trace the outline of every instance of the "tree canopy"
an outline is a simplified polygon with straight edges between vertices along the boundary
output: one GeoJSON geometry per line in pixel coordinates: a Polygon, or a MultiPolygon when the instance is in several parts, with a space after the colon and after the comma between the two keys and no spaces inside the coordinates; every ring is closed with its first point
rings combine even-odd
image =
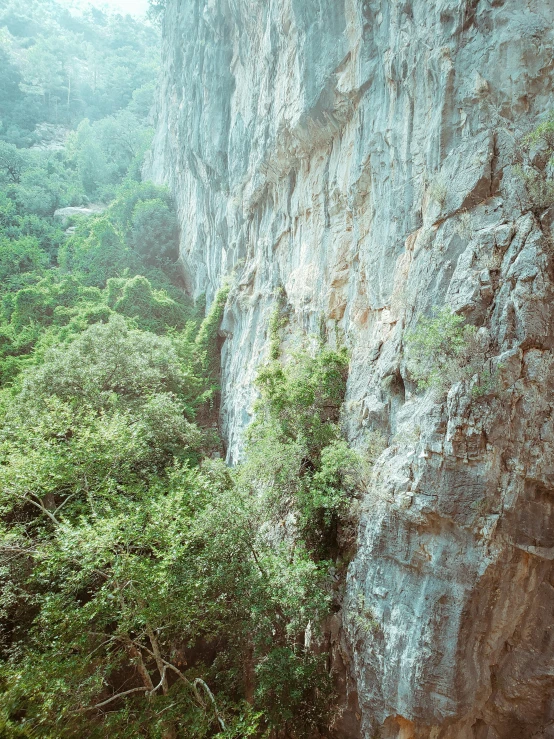
{"type": "Polygon", "coordinates": [[[52,0],[6,1],[0,10],[0,736],[57,739],[74,736],[167,739],[273,737],[282,730],[290,737],[309,737],[328,722],[333,686],[327,665],[325,625],[337,596],[337,572],[342,568],[338,534],[356,501],[361,461],[343,439],[339,419],[346,386],[348,353],[302,336],[298,352],[285,363],[280,355],[280,333],[287,324],[280,301],[271,328],[269,362],[260,368],[255,420],[247,434],[245,460],[233,470],[224,465],[225,445],[219,434],[220,325],[234,276],[224,281],[211,304],[185,296],[179,260],[180,222],[169,190],[141,180],[140,172],[151,134],[148,118],[155,86],[158,31],[148,24],[97,9],[77,13],[52,0]]]}

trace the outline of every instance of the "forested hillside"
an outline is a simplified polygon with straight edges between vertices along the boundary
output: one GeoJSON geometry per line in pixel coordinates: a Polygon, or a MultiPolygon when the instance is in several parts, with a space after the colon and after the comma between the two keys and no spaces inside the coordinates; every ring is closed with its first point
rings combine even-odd
{"type": "MultiPolygon", "coordinates": [[[[288,317],[277,293],[270,337],[270,360],[258,377],[260,398],[243,465],[231,471],[222,463],[223,447],[217,428],[221,314],[235,277],[229,275],[208,311],[202,298],[194,304],[183,292],[178,256],[178,223],[168,191],[141,180],[141,164],[150,140],[149,114],[156,77],[158,34],[150,25],[94,10],[79,15],[52,1],[34,0],[23,7],[14,1],[1,6],[0,22],[0,737],[261,737],[287,726],[301,737],[327,722],[332,689],[320,627],[331,611],[342,574],[336,539],[361,475],[359,459],[343,442],[338,422],[348,361],[345,350],[330,350],[319,336],[299,341],[295,356],[284,366],[280,360],[280,338],[288,317]],[[95,204],[87,215],[57,209],[95,204]]],[[[370,614],[361,609],[359,618],[371,628],[370,614]]]]}
{"type": "Polygon", "coordinates": [[[36,124],[75,128],[84,119],[94,122],[113,115],[120,125],[127,122],[130,113],[142,120],[148,115],[153,99],[153,92],[159,57],[159,33],[155,27],[139,22],[128,15],[110,14],[92,6],[83,12],[71,10],[68,3],[63,4],[52,0],[30,0],[24,4],[13,0],[5,0],[0,7],[0,139],[19,145],[30,145],[37,142],[36,124]]]}

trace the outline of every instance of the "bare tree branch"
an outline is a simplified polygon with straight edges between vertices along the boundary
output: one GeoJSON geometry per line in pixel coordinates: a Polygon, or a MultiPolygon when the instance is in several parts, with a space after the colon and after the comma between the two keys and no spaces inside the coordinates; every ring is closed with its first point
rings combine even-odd
{"type": "Polygon", "coordinates": [[[164,696],[168,691],[168,683],[165,676],[167,665],[164,666],[164,660],[162,658],[158,640],[151,626],[146,622],[146,631],[152,645],[154,656],[160,675],[162,675],[162,685],[164,696]]]}
{"type": "MultiPolygon", "coordinates": [[[[215,698],[208,685],[201,678],[197,678],[192,682],[186,678],[180,670],[172,664],[160,656],[160,660],[164,665],[164,669],[162,679],[165,678],[166,670],[170,669],[192,690],[198,703],[203,708],[207,707],[199,692],[198,686],[202,687],[208,696],[212,704],[215,716],[222,730],[225,730],[225,724],[219,712],[215,698]]],[[[133,641],[136,647],[143,649],[153,657],[155,658],[154,652],[141,644],[133,641]]],[[[156,690],[162,685],[162,680],[160,683],[156,690]]]]}
{"type": "Polygon", "coordinates": [[[52,520],[56,527],[60,527],[60,522],[53,513],[46,508],[38,496],[34,496],[38,499],[34,500],[33,498],[25,496],[17,496],[34,505],[52,520]]]}
{"type": "Polygon", "coordinates": [[[129,639],[127,645],[132,658],[135,660],[137,668],[145,686],[150,693],[154,692],[154,687],[149,673],[143,661],[141,652],[133,641],[129,639]]]}
{"type": "Polygon", "coordinates": [[[210,689],[206,683],[200,678],[196,678],[194,682],[194,686],[201,685],[208,695],[212,703],[215,715],[222,730],[226,730],[225,724],[219,713],[216,701],[210,689]]]}
{"type": "Polygon", "coordinates": [[[112,696],[108,699],[102,702],[81,710],[80,712],[85,712],[98,709],[116,700],[131,694],[139,692],[149,692],[146,687],[141,687],[135,688],[116,694],[112,696]]]}
{"type": "Polygon", "coordinates": [[[167,685],[166,677],[166,673],[168,668],[165,664],[162,669],[161,678],[159,684],[153,688],[152,693],[152,694],[156,692],[161,686],[162,688],[164,684],[167,685]]]}
{"type": "Polygon", "coordinates": [[[68,501],[75,497],[76,493],[74,493],[70,495],[55,509],[54,514],[56,514],[65,506],[68,501]]]}

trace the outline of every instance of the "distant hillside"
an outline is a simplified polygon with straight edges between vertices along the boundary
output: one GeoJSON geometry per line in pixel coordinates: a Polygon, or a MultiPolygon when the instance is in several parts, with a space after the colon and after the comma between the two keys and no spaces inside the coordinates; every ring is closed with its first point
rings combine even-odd
{"type": "Polygon", "coordinates": [[[94,7],[81,11],[52,0],[29,0],[24,6],[16,0],[8,0],[0,11],[0,139],[21,146],[29,146],[36,143],[35,127],[39,122],[74,127],[84,118],[94,121],[114,114],[131,103],[135,114],[144,119],[151,107],[159,53],[159,34],[156,28],[129,15],[110,13],[94,7]]]}

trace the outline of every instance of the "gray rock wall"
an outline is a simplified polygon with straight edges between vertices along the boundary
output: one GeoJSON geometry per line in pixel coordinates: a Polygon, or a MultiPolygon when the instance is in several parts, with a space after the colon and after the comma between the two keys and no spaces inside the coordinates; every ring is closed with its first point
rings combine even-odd
{"type": "Polygon", "coordinates": [[[343,339],[353,352],[344,425],[353,444],[361,446],[368,430],[380,430],[388,442],[363,501],[357,554],[349,569],[341,631],[334,634],[336,650],[343,655],[359,704],[338,723],[334,735],[404,739],[553,739],[554,731],[554,423],[551,418],[554,381],[551,218],[527,213],[516,172],[517,137],[554,106],[554,2],[543,0],[168,0],[164,37],[164,66],[156,136],[147,173],[175,192],[182,226],[181,252],[190,291],[212,296],[223,276],[235,269],[237,278],[224,318],[222,423],[232,462],[240,457],[242,431],[250,418],[256,367],[267,353],[267,324],[279,284],[284,286],[294,326],[314,332],[324,321],[330,340],[343,339]],[[443,399],[417,391],[406,371],[402,351],[404,334],[420,313],[447,303],[481,328],[500,381],[494,392],[478,399],[459,383],[443,399]],[[367,630],[360,619],[360,602],[379,625],[367,630]]]}

